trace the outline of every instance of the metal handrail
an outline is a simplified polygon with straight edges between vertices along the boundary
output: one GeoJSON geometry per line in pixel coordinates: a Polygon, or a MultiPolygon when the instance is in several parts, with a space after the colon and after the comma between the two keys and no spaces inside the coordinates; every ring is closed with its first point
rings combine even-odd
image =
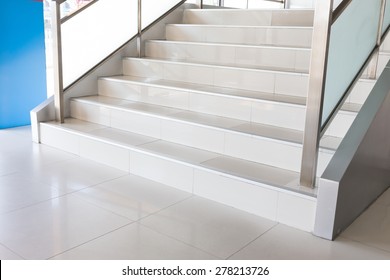
{"type": "MultiPolygon", "coordinates": [[[[61,20],[61,24],[62,24],[69,20],[83,11],[88,8],[92,5],[99,1],[100,0],[93,0],[91,1],[80,8],[73,12],[69,15],[62,18],[61,20]]],[[[67,0],[63,1],[65,2],[67,0]]]]}
{"type": "MultiPolygon", "coordinates": [[[[320,139],[327,129],[363,72],[369,64],[371,59],[379,54],[379,48],[388,32],[389,32],[389,26],[383,36],[382,34],[382,28],[387,0],[381,0],[380,20],[378,24],[377,37],[375,46],[336,105],[327,119],[321,124],[326,78],[328,56],[331,27],[343,13],[348,6],[352,3],[352,0],[344,0],[333,12],[333,4],[334,0],[328,0],[326,1],[317,1],[316,13],[320,13],[315,19],[313,38],[312,54],[310,71],[309,92],[307,103],[306,119],[304,135],[302,159],[300,185],[308,187],[314,187],[315,183],[320,139]]],[[[378,65],[374,64],[375,70],[378,65]]]]}
{"type": "Polygon", "coordinates": [[[143,50],[142,43],[142,33],[144,32],[153,26],[164,17],[182,4],[187,0],[183,0],[179,2],[143,29],[142,26],[142,11],[141,0],[138,0],[138,7],[137,34],[131,38],[87,71],[64,89],[63,82],[62,46],[61,24],[72,18],[86,9],[98,1],[96,0],[79,9],[77,12],[73,13],[68,17],[61,19],[60,12],[60,5],[67,0],[52,0],[52,8],[51,6],[53,29],[52,27],[53,49],[54,81],[54,97],[55,117],[56,121],[63,123],[64,121],[65,110],[64,105],[64,92],[68,90],[95,70],[128,44],[131,41],[135,38],[137,39],[137,51],[139,56],[142,55],[143,50]]]}

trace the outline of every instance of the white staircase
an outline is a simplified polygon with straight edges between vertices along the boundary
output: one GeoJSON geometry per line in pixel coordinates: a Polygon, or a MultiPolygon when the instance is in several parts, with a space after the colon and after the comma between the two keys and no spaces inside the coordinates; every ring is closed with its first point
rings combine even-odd
{"type": "MultiPolygon", "coordinates": [[[[99,78],[97,95],[71,99],[71,116],[62,124],[50,122],[40,124],[41,142],[120,169],[286,224],[309,231],[313,228],[316,204],[316,190],[299,187],[298,181],[301,159],[312,29],[313,11],[305,10],[185,10],[182,24],[170,24],[166,26],[166,40],[151,40],[146,42],[144,58],[127,57],[123,59],[123,75],[99,78]]],[[[355,115],[354,105],[350,105],[339,115],[335,125],[331,128],[321,144],[318,174],[322,173],[355,115]]]]}

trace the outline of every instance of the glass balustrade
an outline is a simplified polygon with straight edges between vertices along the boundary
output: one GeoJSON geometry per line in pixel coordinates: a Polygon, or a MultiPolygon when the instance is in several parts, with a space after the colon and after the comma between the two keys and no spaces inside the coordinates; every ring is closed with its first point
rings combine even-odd
{"type": "Polygon", "coordinates": [[[331,30],[329,50],[328,62],[322,119],[321,124],[324,126],[343,97],[350,85],[354,80],[372,51],[374,50],[377,42],[377,36],[380,19],[381,4],[381,0],[353,0],[350,4],[332,26],[331,30]]]}

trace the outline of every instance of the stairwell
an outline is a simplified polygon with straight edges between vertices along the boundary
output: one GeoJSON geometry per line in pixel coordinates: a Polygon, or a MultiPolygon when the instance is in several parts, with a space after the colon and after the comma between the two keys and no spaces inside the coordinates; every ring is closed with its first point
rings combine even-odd
{"type": "MultiPolygon", "coordinates": [[[[184,11],[182,24],[167,24],[165,40],[148,40],[145,45],[145,58],[123,57],[123,75],[99,78],[97,95],[73,98],[70,103],[70,117],[62,124],[51,122],[40,123],[41,142],[142,177],[244,210],[257,215],[307,231],[312,231],[315,217],[317,190],[298,186],[302,152],[302,140],[304,125],[313,18],[313,10],[208,10],[188,9],[184,11]]],[[[322,140],[319,159],[318,176],[322,173],[355,116],[359,106],[358,98],[351,97],[322,140]]]]}

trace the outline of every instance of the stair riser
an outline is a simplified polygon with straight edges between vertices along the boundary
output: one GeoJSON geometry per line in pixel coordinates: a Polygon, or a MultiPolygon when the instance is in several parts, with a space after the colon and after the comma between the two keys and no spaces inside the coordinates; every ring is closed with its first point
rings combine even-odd
{"type": "Polygon", "coordinates": [[[128,58],[123,61],[123,70],[125,75],[140,77],[155,78],[181,82],[195,83],[199,84],[255,91],[270,93],[282,94],[306,97],[308,84],[308,75],[295,73],[267,71],[260,71],[256,70],[193,64],[189,64],[161,61],[151,61],[143,59],[138,59],[128,58]]]}
{"type": "Polygon", "coordinates": [[[165,106],[202,113],[231,118],[252,122],[272,125],[301,130],[304,128],[305,110],[304,106],[293,105],[286,103],[269,102],[261,100],[252,100],[244,98],[239,98],[227,96],[216,96],[192,91],[178,90],[161,87],[156,87],[125,82],[119,82],[102,79],[99,82],[99,95],[106,96],[157,105],[165,106]]]}
{"type": "Polygon", "coordinates": [[[49,125],[41,124],[42,143],[62,149],[65,147],[57,143],[64,144],[62,140],[69,141],[65,150],[88,159],[108,165],[148,179],[162,183],[221,203],[276,221],[310,232],[313,228],[316,204],[316,199],[257,183],[253,184],[233,176],[205,169],[201,167],[187,164],[142,152],[136,148],[132,149],[104,142],[100,140],[53,127],[49,125]]]}
{"type": "Polygon", "coordinates": [[[210,64],[225,65],[238,65],[252,67],[258,67],[269,68],[277,70],[284,70],[308,73],[310,64],[310,49],[291,49],[281,48],[259,47],[226,45],[194,44],[169,41],[150,41],[146,43],[146,57],[165,59],[177,59],[190,62],[192,61],[210,64]]]}
{"type": "MultiPolygon", "coordinates": [[[[83,102],[71,101],[71,107],[72,117],[83,120],[109,126],[113,128],[119,129],[160,139],[221,154],[235,157],[294,171],[300,171],[302,149],[301,145],[288,143],[267,138],[252,136],[246,134],[233,132],[229,130],[224,130],[208,126],[200,126],[192,123],[179,121],[157,116],[142,114],[137,112],[121,110],[114,108],[103,108],[109,111],[106,118],[102,118],[100,114],[101,106],[94,104],[88,104],[83,102]]],[[[332,154],[321,152],[318,174],[322,173],[330,159],[332,154]]]]}
{"type": "Polygon", "coordinates": [[[313,11],[307,10],[298,11],[272,10],[219,10],[217,11],[209,9],[211,10],[185,10],[184,15],[183,22],[187,24],[196,24],[237,25],[260,26],[313,26],[313,11]]]}
{"type": "Polygon", "coordinates": [[[219,43],[233,44],[256,45],[282,46],[291,47],[299,47],[310,48],[311,46],[312,34],[312,29],[308,28],[268,27],[253,27],[231,26],[212,26],[192,25],[167,25],[166,30],[166,39],[170,41],[185,41],[196,42],[219,43]]]}

